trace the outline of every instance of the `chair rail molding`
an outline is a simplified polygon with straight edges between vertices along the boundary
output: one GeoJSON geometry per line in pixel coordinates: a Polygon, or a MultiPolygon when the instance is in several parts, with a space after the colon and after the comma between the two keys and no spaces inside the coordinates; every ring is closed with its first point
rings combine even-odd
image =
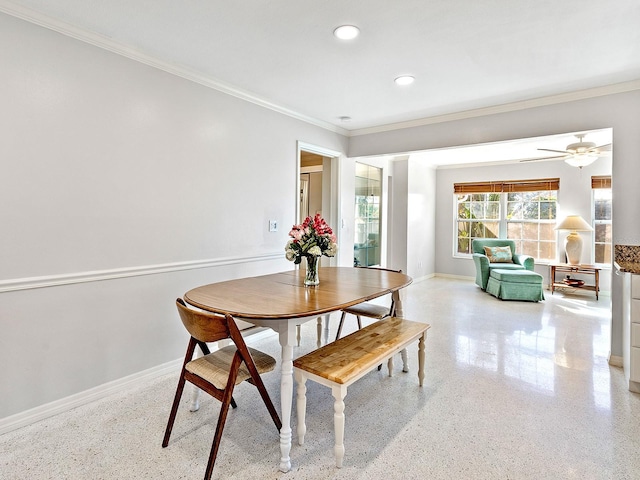
{"type": "Polygon", "coordinates": [[[188,270],[217,267],[236,264],[253,263],[257,261],[265,261],[278,260],[284,258],[281,252],[256,255],[208,259],[180,262],[102,270],[81,272],[4,280],[0,281],[0,293],[75,284],[118,279],[132,277],[167,273],[188,270]]]}

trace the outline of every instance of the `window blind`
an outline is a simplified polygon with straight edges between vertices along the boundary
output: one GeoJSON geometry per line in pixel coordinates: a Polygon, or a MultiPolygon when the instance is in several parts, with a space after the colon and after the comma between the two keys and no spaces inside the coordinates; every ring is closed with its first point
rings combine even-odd
{"type": "Polygon", "coordinates": [[[548,178],[546,179],[516,180],[498,181],[473,182],[461,183],[454,183],[454,193],[458,194],[473,193],[489,193],[512,192],[525,192],[555,190],[559,190],[560,178],[548,178]]]}
{"type": "Polygon", "coordinates": [[[594,189],[603,189],[607,188],[610,189],[611,187],[611,176],[592,176],[591,179],[591,188],[594,189]]]}

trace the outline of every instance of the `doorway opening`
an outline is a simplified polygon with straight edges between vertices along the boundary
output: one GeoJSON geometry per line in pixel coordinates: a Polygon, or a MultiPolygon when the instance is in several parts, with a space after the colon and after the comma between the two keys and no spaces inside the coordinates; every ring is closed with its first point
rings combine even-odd
{"type": "MultiPolygon", "coordinates": [[[[300,223],[308,216],[321,215],[337,236],[340,244],[340,237],[338,230],[340,225],[339,206],[340,202],[339,181],[339,160],[342,153],[302,142],[298,142],[298,153],[296,203],[296,223],[300,223]]],[[[336,257],[321,257],[321,264],[334,266],[340,264],[340,246],[336,257]]]]}

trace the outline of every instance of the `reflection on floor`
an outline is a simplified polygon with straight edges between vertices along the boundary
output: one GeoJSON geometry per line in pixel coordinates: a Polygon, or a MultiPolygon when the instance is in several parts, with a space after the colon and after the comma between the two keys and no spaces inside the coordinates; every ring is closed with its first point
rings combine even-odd
{"type": "MultiPolygon", "coordinates": [[[[375,370],[350,387],[346,402],[345,462],[341,470],[334,468],[332,422],[333,410],[331,393],[326,388],[308,383],[307,433],[303,447],[294,443],[291,454],[294,469],[286,474],[278,472],[279,448],[277,432],[251,386],[238,386],[235,396],[239,406],[228,418],[213,478],[236,479],[373,479],[640,479],[640,396],[625,389],[622,370],[607,364],[610,342],[610,306],[608,297],[546,292],[547,301],[537,303],[501,301],[479,290],[473,282],[436,278],[412,284],[404,294],[405,317],[431,323],[426,344],[426,375],[424,388],[417,387],[415,347],[409,350],[411,373],[402,375],[400,360],[393,378],[375,370]]],[[[160,445],[178,372],[123,394],[116,395],[0,437],[0,477],[15,479],[151,479],[202,478],[217,416],[218,402],[204,397],[199,413],[188,412],[186,397],[178,415],[169,447],[163,450],[160,445]]],[[[315,322],[302,326],[302,344],[294,350],[296,356],[315,348],[315,322]]],[[[277,357],[279,346],[276,336],[267,336],[253,345],[277,357]]],[[[279,398],[279,375],[267,374],[264,381],[274,400],[279,398]]],[[[339,315],[333,314],[329,339],[334,337],[339,315]]]]}

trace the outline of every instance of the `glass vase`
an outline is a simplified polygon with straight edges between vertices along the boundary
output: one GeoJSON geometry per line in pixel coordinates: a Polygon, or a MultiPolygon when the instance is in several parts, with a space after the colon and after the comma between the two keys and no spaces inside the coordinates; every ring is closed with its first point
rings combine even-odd
{"type": "Polygon", "coordinates": [[[318,273],[319,261],[319,257],[315,256],[306,256],[306,271],[304,283],[305,286],[314,286],[319,284],[319,277],[318,273]]]}

